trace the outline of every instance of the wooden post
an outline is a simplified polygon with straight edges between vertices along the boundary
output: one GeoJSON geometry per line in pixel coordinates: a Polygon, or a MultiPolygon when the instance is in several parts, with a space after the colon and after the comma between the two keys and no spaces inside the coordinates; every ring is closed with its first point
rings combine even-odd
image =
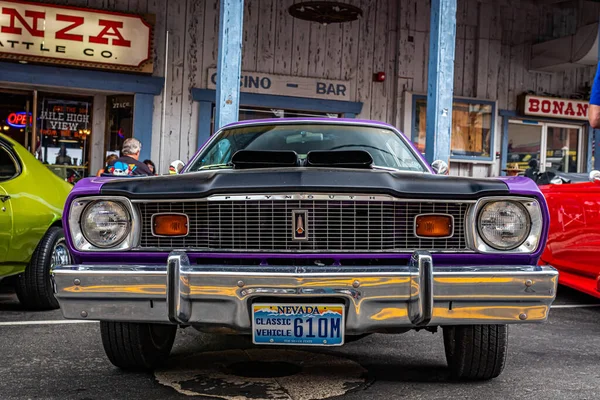
{"type": "MultiPolygon", "coordinates": [[[[38,90],[34,90],[33,93],[32,116],[33,115],[31,128],[32,128],[31,136],[32,144],[32,154],[36,155],[35,154],[37,147],[37,138],[38,134],[37,129],[37,125],[38,103],[38,90]]],[[[40,141],[39,145],[42,146],[42,136],[40,133],[40,141]]]]}
{"type": "MultiPolygon", "coordinates": [[[[600,170],[600,154],[599,147],[600,133],[600,129],[593,129],[588,123],[588,136],[591,137],[593,136],[593,141],[588,139],[588,168],[587,173],[591,172],[591,170],[600,170]],[[594,152],[593,166],[592,163],[592,154],[591,149],[592,145],[594,148],[594,152]]],[[[600,47],[598,50],[598,64],[597,68],[600,68],[600,47]]],[[[598,34],[600,36],[600,30],[598,34]]]]}
{"type": "MultiPolygon", "coordinates": [[[[592,169],[595,170],[600,170],[600,154],[599,147],[600,133],[600,129],[593,129],[588,125],[590,128],[590,136],[594,136],[594,144],[593,142],[594,150],[594,160],[593,164],[594,164],[592,169]]],[[[590,148],[592,144],[590,140],[590,148]]],[[[590,165],[591,163],[591,158],[590,160],[590,165]]],[[[590,171],[589,169],[588,172],[590,171]]]]}
{"type": "Polygon", "coordinates": [[[457,0],[431,0],[430,43],[428,73],[427,112],[426,131],[426,159],[430,163],[436,160],[442,160],[449,164],[451,136],[455,46],[456,38],[456,20],[457,0]]]}
{"type": "Polygon", "coordinates": [[[215,129],[219,129],[223,126],[238,120],[239,111],[240,84],[242,45],[244,0],[221,0],[220,7],[219,42],[217,69],[216,106],[215,125],[215,129]]]}
{"type": "MultiPolygon", "coordinates": [[[[103,94],[95,94],[93,100],[93,107],[91,125],[91,134],[88,146],[90,146],[90,159],[88,171],[90,176],[95,176],[95,174],[100,168],[104,168],[106,155],[105,149],[107,113],[107,96],[103,94]]],[[[151,120],[152,120],[150,116],[145,116],[151,120]]]]}

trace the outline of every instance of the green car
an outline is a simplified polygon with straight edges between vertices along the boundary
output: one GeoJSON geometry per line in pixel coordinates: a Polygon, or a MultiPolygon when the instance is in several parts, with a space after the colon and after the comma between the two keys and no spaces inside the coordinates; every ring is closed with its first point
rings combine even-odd
{"type": "Polygon", "coordinates": [[[16,291],[21,304],[30,309],[42,310],[58,308],[58,303],[54,296],[49,272],[53,266],[70,263],[71,259],[65,240],[61,219],[64,205],[68,194],[73,186],[58,177],[23,147],[12,139],[0,134],[0,280],[7,278],[14,280],[16,291]]]}

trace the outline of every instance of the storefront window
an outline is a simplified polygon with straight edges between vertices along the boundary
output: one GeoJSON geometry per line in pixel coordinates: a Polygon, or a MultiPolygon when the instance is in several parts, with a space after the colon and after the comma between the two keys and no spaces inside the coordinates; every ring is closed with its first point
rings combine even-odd
{"type": "Polygon", "coordinates": [[[25,147],[29,147],[29,142],[31,138],[32,112],[32,98],[31,94],[18,92],[6,91],[0,92],[0,132],[16,141],[25,147]]]}
{"type": "Polygon", "coordinates": [[[124,140],[133,136],[133,114],[134,96],[130,95],[119,95],[117,96],[109,96],[107,99],[107,113],[108,119],[105,143],[105,156],[112,154],[120,155],[120,153],[124,140]]]}
{"type": "Polygon", "coordinates": [[[508,145],[507,162],[513,170],[522,172],[529,168],[531,160],[536,160],[539,164],[541,157],[541,143],[542,125],[535,125],[511,122],[509,125],[508,136],[508,145]]]}
{"type": "Polygon", "coordinates": [[[91,129],[92,98],[39,93],[39,100],[37,120],[38,131],[35,155],[39,159],[58,175],[72,183],[88,175],[89,151],[89,145],[91,129]]]}
{"type": "Polygon", "coordinates": [[[549,125],[547,129],[547,140],[546,165],[546,170],[554,170],[567,173],[578,172],[579,128],[573,128],[549,125]]]}
{"type": "MultiPolygon", "coordinates": [[[[455,159],[476,159],[491,160],[491,149],[493,138],[495,111],[495,106],[493,102],[456,99],[453,103],[451,138],[451,157],[455,159]]],[[[425,154],[426,140],[427,99],[423,96],[414,96],[414,120],[412,140],[421,152],[425,154]]]]}
{"type": "Polygon", "coordinates": [[[510,170],[521,172],[528,176],[529,171],[558,171],[568,173],[579,172],[581,168],[579,164],[584,153],[581,145],[582,135],[582,127],[578,125],[569,125],[544,122],[511,120],[508,127],[508,149],[506,157],[507,166],[510,170]]]}

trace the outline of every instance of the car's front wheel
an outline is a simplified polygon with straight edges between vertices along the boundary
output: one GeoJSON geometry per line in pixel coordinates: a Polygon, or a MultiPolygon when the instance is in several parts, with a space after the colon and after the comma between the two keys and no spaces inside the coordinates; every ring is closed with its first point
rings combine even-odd
{"type": "Polygon", "coordinates": [[[494,378],[500,375],[504,368],[506,358],[508,342],[508,325],[467,325],[443,327],[445,352],[451,376],[455,379],[474,380],[486,380],[494,378]]]}
{"type": "Polygon", "coordinates": [[[153,369],[160,366],[166,362],[173,345],[177,329],[177,325],[101,321],[100,326],[102,341],[106,354],[113,365],[123,369],[153,369]]]}
{"type": "Polygon", "coordinates": [[[67,264],[71,262],[71,256],[65,238],[63,229],[59,227],[51,227],[46,233],[36,248],[26,269],[18,278],[16,288],[17,295],[22,305],[29,309],[42,310],[59,309],[59,305],[54,295],[50,272],[55,266],[67,264]]]}

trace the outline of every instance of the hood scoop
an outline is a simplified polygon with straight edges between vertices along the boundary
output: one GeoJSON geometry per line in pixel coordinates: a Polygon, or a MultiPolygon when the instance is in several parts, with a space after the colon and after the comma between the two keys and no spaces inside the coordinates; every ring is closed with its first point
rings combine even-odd
{"type": "Polygon", "coordinates": [[[355,168],[364,169],[370,169],[373,163],[373,159],[369,152],[362,150],[339,150],[335,151],[323,150],[317,150],[308,152],[306,160],[299,160],[296,152],[292,151],[243,150],[239,150],[233,156],[231,162],[236,169],[277,168],[304,166],[309,167],[355,168]]]}
{"type": "Polygon", "coordinates": [[[233,156],[231,161],[235,169],[269,168],[286,167],[295,167],[298,163],[298,158],[296,152],[292,151],[277,151],[255,150],[238,150],[233,156]]]}
{"type": "Polygon", "coordinates": [[[306,167],[323,167],[346,168],[357,168],[370,169],[373,163],[373,159],[369,152],[362,150],[342,150],[338,151],[311,151],[307,153],[306,167]]]}

